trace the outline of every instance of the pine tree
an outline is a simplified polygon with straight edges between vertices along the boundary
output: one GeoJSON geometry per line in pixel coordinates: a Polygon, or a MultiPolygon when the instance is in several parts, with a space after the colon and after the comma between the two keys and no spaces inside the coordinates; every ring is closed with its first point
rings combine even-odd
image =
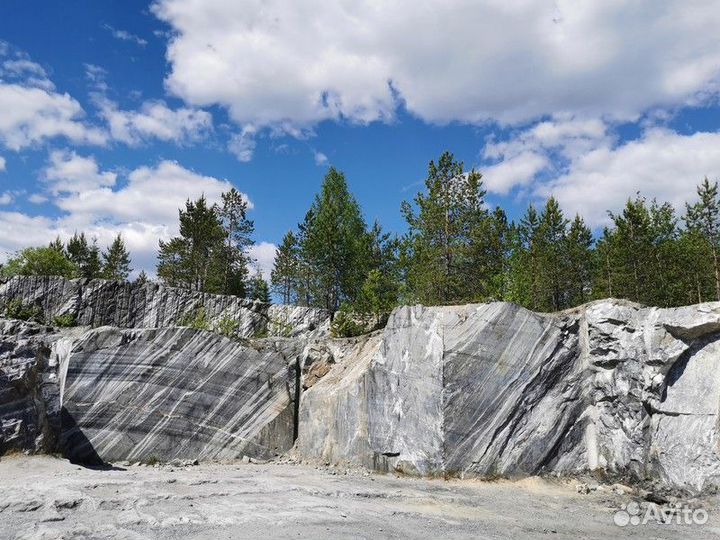
{"type": "Polygon", "coordinates": [[[410,288],[417,299],[427,304],[443,304],[461,302],[469,296],[476,296],[475,289],[477,282],[473,269],[479,265],[472,248],[473,237],[487,215],[484,205],[484,192],[480,174],[473,170],[465,174],[463,163],[456,161],[451,153],[444,152],[437,163],[431,161],[428,167],[428,176],[425,182],[426,193],[419,193],[414,200],[414,206],[407,202],[403,202],[401,209],[410,229],[404,241],[409,255],[407,274],[410,288]]]}
{"type": "Polygon", "coordinates": [[[300,277],[299,273],[301,261],[300,260],[300,249],[297,237],[292,231],[288,231],[283,238],[282,242],[276,253],[273,268],[271,274],[271,282],[274,290],[280,297],[283,304],[290,304],[297,301],[300,277]]]}
{"type": "Polygon", "coordinates": [[[59,236],[57,236],[49,245],[48,247],[57,251],[61,253],[65,253],[65,248],[63,243],[59,236]]]}
{"type": "Polygon", "coordinates": [[[369,238],[359,205],[349,190],[344,174],[331,167],[326,175],[320,192],[316,197],[301,228],[301,245],[302,259],[309,273],[305,283],[309,289],[307,296],[313,304],[336,312],[344,301],[352,302],[357,296],[367,275],[368,265],[369,238]]]}
{"type": "Polygon", "coordinates": [[[146,270],[141,270],[140,274],[137,277],[134,282],[134,284],[138,286],[142,286],[149,282],[149,279],[145,271],[146,270]]]}
{"type": "Polygon", "coordinates": [[[248,286],[248,297],[252,300],[268,303],[271,301],[269,287],[266,281],[259,270],[257,270],[254,276],[250,280],[248,286]]]}
{"type": "Polygon", "coordinates": [[[541,301],[540,270],[540,241],[539,236],[540,218],[533,204],[530,204],[527,209],[519,224],[512,224],[509,233],[510,254],[509,263],[509,285],[506,299],[531,309],[540,309],[541,301]]]}
{"type": "Polygon", "coordinates": [[[686,205],[686,221],[688,229],[694,231],[704,239],[710,249],[712,260],[715,284],[715,298],[720,302],[720,199],[718,195],[718,182],[710,183],[707,176],[697,190],[699,201],[692,205],[686,205]]]}
{"type": "Polygon", "coordinates": [[[545,207],[540,215],[538,233],[536,241],[537,253],[537,279],[539,283],[539,303],[535,308],[544,311],[558,311],[568,306],[565,290],[565,282],[568,266],[566,247],[566,233],[568,222],[564,216],[557,201],[553,196],[547,200],[545,207]]]}
{"type": "Polygon", "coordinates": [[[223,272],[226,261],[226,232],[215,208],[208,206],[204,196],[195,201],[186,201],[185,210],[179,210],[180,235],[167,242],[161,240],[158,258],[158,276],[169,285],[182,287],[205,292],[222,292],[222,288],[225,284],[223,272]]]}
{"type": "Polygon", "coordinates": [[[225,251],[221,258],[219,271],[222,281],[217,287],[222,294],[244,295],[245,284],[248,274],[248,266],[250,259],[247,254],[248,248],[254,244],[252,237],[254,230],[254,223],[247,218],[248,203],[245,197],[233,187],[230,191],[222,194],[222,203],[216,210],[226,234],[225,245],[225,251]]]}
{"type": "Polygon", "coordinates": [[[102,276],[106,279],[121,281],[126,281],[132,270],[130,266],[130,257],[123,240],[119,233],[109,247],[102,255],[103,260],[102,271],[102,276]]]}
{"type": "Polygon", "coordinates": [[[68,242],[66,248],[67,255],[71,262],[76,266],[77,270],[76,276],[88,279],[94,279],[100,277],[101,271],[100,250],[97,244],[97,240],[93,239],[92,244],[88,243],[86,236],[82,231],[78,236],[77,231],[68,242]]]}
{"type": "Polygon", "coordinates": [[[567,274],[564,279],[568,289],[567,295],[568,299],[567,306],[575,306],[585,303],[591,298],[594,275],[593,237],[592,232],[586,225],[582,217],[578,213],[571,224],[565,240],[565,250],[567,257],[567,274]]]}

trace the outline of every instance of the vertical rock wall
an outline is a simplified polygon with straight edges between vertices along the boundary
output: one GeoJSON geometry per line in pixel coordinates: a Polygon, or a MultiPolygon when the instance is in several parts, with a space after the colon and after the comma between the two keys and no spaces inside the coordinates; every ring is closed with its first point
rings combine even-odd
{"type": "Polygon", "coordinates": [[[194,317],[202,310],[210,327],[216,327],[222,321],[230,321],[236,325],[234,336],[242,338],[268,336],[292,337],[310,334],[318,336],[326,335],[329,331],[330,315],[326,310],[306,307],[271,305],[232,296],[217,295],[164,286],[154,283],[137,284],[104,280],[67,279],[59,277],[17,276],[0,283],[0,315],[4,305],[13,300],[41,307],[47,324],[52,324],[55,317],[69,315],[74,317],[77,325],[94,327],[111,326],[122,328],[161,328],[180,324],[194,317]]]}

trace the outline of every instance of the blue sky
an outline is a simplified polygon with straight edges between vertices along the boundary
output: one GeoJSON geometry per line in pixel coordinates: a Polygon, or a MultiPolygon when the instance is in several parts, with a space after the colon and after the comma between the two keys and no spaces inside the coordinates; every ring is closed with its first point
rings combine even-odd
{"type": "Polygon", "coordinates": [[[514,218],[529,204],[555,194],[568,214],[579,212],[597,229],[607,221],[605,210],[616,210],[637,191],[669,201],[681,208],[703,176],[720,177],[720,42],[715,38],[720,18],[715,1],[556,2],[524,0],[509,6],[495,0],[376,3],[367,1],[329,4],[315,0],[243,0],[71,1],[5,0],[0,7],[0,260],[25,246],[85,229],[103,245],[122,232],[132,251],[136,268],[153,269],[157,240],[176,234],[176,208],[185,198],[204,193],[213,200],[232,184],[249,197],[259,243],[253,252],[264,271],[270,267],[275,243],[302,218],[329,164],[344,171],[367,216],[395,232],[404,230],[398,207],[421,187],[428,161],[447,149],[484,174],[490,204],[502,204],[514,218]]]}

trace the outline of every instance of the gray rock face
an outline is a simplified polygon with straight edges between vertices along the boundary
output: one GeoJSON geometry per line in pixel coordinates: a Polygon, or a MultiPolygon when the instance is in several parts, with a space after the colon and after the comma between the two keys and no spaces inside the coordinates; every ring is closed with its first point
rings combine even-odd
{"type": "Polygon", "coordinates": [[[396,308],[384,330],[357,339],[332,339],[324,336],[328,323],[321,311],[258,304],[152,286],[134,288],[109,282],[21,279],[3,284],[0,297],[41,302],[47,314],[76,313],[80,322],[110,321],[119,326],[159,324],[160,328],[80,328],[62,331],[35,324],[0,319],[0,450],[55,451],[59,440],[67,456],[82,460],[136,461],[184,459],[230,459],[244,456],[267,458],[290,450],[299,459],[359,466],[425,476],[522,476],[541,473],[572,475],[593,470],[632,480],[654,479],[668,486],[696,491],[720,486],[720,302],[667,310],[612,300],[597,302],[558,314],[542,315],[505,303],[427,308],[419,306],[396,308]],[[201,306],[215,319],[233,312],[247,334],[259,319],[264,331],[277,337],[239,342],[208,332],[169,326],[187,306],[201,306]]]}
{"type": "Polygon", "coordinates": [[[271,341],[260,348],[251,348],[207,332],[183,328],[128,330],[102,328],[88,332],[61,360],[64,376],[62,444],[65,455],[78,461],[140,461],[196,458],[202,460],[239,458],[243,456],[267,458],[283,453],[293,445],[296,383],[296,368],[271,341]]]}
{"type": "Polygon", "coordinates": [[[674,309],[645,308],[624,302],[604,301],[556,315],[539,315],[510,304],[498,303],[470,306],[426,308],[421,307],[399,308],[393,313],[382,336],[369,338],[357,353],[336,364],[301,397],[299,438],[293,451],[303,459],[348,463],[421,475],[518,476],[545,472],[568,474],[597,470],[638,479],[657,478],[672,486],[697,490],[720,484],[720,459],[718,453],[718,407],[720,400],[720,303],[674,309]]]}
{"type": "Polygon", "coordinates": [[[54,317],[62,315],[73,315],[80,326],[113,326],[123,328],[161,328],[181,324],[203,310],[211,327],[216,328],[221,321],[231,321],[236,326],[234,334],[242,339],[265,335],[287,337],[310,335],[319,337],[329,333],[330,315],[326,310],[295,306],[282,306],[266,304],[236,297],[202,293],[150,283],[142,285],[104,280],[69,280],[57,277],[18,276],[0,284],[0,306],[14,299],[41,307],[48,323],[52,323],[54,317]]]}
{"type": "Polygon", "coordinates": [[[55,450],[60,424],[60,386],[57,375],[57,364],[51,346],[60,337],[50,328],[36,324],[0,319],[0,455],[10,451],[49,452],[55,450]]]}

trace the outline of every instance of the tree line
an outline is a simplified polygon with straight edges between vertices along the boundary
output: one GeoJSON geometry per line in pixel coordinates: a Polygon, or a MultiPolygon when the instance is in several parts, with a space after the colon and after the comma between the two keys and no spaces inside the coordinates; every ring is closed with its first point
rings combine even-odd
{"type": "MultiPolygon", "coordinates": [[[[537,311],[559,311],[599,298],[614,297],[667,307],[720,299],[720,196],[717,183],[705,179],[697,188],[697,196],[679,216],[671,204],[634,195],[619,213],[608,212],[610,224],[596,237],[580,215],[566,216],[553,196],[540,207],[530,204],[518,220],[510,220],[502,208],[488,205],[480,172],[468,170],[447,151],[429,164],[424,189],[400,207],[408,230],[401,236],[384,231],[379,223],[367,223],[343,173],[331,167],[303,220],[286,233],[277,251],[269,285],[258,271],[251,273],[248,251],[253,244],[254,224],[247,216],[247,200],[234,188],[222,195],[219,204],[210,204],[203,196],[179,209],[179,236],[159,243],[157,276],[164,284],[193,290],[270,301],[271,290],[281,302],[357,314],[383,314],[400,304],[446,305],[497,300],[511,301],[537,311]]],[[[130,256],[120,235],[103,251],[83,233],[77,233],[64,244],[58,238],[46,247],[24,249],[0,269],[3,275],[49,275],[126,280],[131,273],[130,256]]],[[[148,279],[143,271],[138,280],[148,279]]]]}
{"type": "MultiPolygon", "coordinates": [[[[179,235],[167,241],[160,240],[156,275],[165,284],[197,291],[246,297],[265,302],[270,302],[269,285],[258,271],[250,276],[249,267],[251,260],[246,251],[253,243],[254,223],[247,218],[247,202],[237,190],[233,188],[221,196],[221,204],[209,205],[204,195],[195,201],[187,200],[184,209],[179,209],[179,235]]],[[[68,278],[105,279],[126,281],[132,272],[130,255],[121,234],[117,236],[107,249],[101,252],[96,239],[89,240],[84,232],[76,233],[65,243],[58,237],[46,247],[33,247],[22,250],[0,267],[0,274],[8,277],[16,275],[54,275],[68,278]]],[[[134,281],[142,283],[149,279],[143,269],[134,281]]]]}
{"type": "Polygon", "coordinates": [[[96,239],[89,241],[84,233],[76,233],[65,243],[57,238],[46,247],[30,247],[19,252],[4,265],[0,266],[0,274],[8,277],[16,275],[51,275],[69,278],[81,278],[94,279],[99,278],[123,281],[127,280],[132,271],[129,253],[121,235],[116,236],[112,243],[102,252],[98,246],[96,239]]]}
{"type": "Polygon", "coordinates": [[[503,208],[488,206],[481,176],[476,170],[468,170],[447,151],[437,161],[430,161],[424,190],[400,206],[408,231],[400,236],[390,236],[376,223],[369,227],[342,173],[331,168],[305,217],[295,230],[288,231],[279,247],[272,272],[272,289],[285,302],[364,314],[386,312],[396,305],[417,303],[438,305],[507,300],[541,312],[558,311],[600,298],[615,297],[665,307],[720,300],[720,201],[717,184],[705,179],[697,188],[698,199],[688,204],[680,216],[669,203],[646,199],[639,194],[629,199],[620,213],[608,213],[611,222],[596,239],[581,215],[566,216],[553,196],[539,209],[531,203],[519,221],[509,220],[503,208]]]}

